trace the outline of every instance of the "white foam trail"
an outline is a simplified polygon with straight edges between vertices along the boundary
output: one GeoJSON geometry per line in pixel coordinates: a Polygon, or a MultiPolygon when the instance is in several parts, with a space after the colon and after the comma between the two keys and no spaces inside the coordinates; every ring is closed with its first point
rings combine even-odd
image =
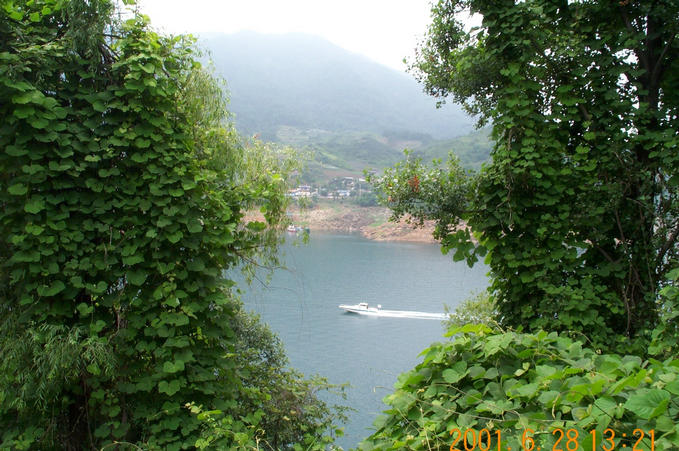
{"type": "Polygon", "coordinates": [[[435,313],[412,311],[390,310],[385,310],[378,308],[371,307],[366,309],[355,308],[355,306],[340,305],[339,308],[343,309],[348,313],[354,313],[368,316],[385,317],[402,318],[425,319],[438,320],[440,321],[448,319],[451,315],[444,313],[435,313]]]}

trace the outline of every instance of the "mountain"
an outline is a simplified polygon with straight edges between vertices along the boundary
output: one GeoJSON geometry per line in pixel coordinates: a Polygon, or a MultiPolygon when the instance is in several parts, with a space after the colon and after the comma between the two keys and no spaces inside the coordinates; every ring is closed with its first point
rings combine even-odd
{"type": "Polygon", "coordinates": [[[423,93],[420,85],[410,76],[343,49],[321,38],[303,34],[287,34],[273,35],[250,32],[242,32],[234,34],[206,34],[201,36],[203,45],[209,50],[217,72],[226,79],[231,95],[231,109],[235,114],[236,126],[243,132],[249,134],[259,133],[265,140],[282,141],[279,133],[295,129],[305,133],[311,130],[333,133],[366,133],[378,136],[393,134],[420,134],[435,139],[447,139],[467,133],[472,130],[472,121],[457,105],[446,105],[440,109],[435,108],[436,101],[423,93]]]}
{"type": "Polygon", "coordinates": [[[460,160],[461,165],[467,169],[479,170],[484,162],[488,161],[493,143],[491,136],[491,127],[486,127],[449,140],[433,141],[413,150],[413,155],[421,158],[426,162],[436,159],[445,161],[451,152],[455,154],[460,160]]]}

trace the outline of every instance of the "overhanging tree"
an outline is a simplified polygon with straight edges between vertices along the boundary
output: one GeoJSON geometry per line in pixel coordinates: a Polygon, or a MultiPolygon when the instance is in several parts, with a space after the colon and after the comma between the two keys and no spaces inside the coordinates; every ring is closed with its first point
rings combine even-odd
{"type": "Polygon", "coordinates": [[[583,332],[597,347],[629,346],[657,324],[656,294],[671,266],[676,264],[679,229],[679,176],[679,4],[674,1],[524,1],[440,0],[433,8],[430,29],[411,68],[430,94],[459,101],[482,122],[492,121],[496,141],[491,162],[476,177],[467,178],[453,165],[452,170],[425,170],[414,159],[401,165],[380,181],[397,215],[406,212],[438,220],[438,233],[445,247],[456,247],[458,257],[473,261],[486,251],[501,319],[505,325],[583,332]],[[467,232],[455,230],[462,218],[475,230],[480,246],[471,246],[467,232]],[[468,11],[483,19],[480,26],[466,31],[462,21],[468,11]]]}

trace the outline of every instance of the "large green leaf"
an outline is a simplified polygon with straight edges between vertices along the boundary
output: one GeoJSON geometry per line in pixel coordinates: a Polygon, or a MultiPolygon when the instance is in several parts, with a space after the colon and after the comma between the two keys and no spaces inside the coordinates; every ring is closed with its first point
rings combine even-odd
{"type": "Polygon", "coordinates": [[[48,286],[43,286],[37,289],[40,296],[44,296],[48,297],[53,296],[63,291],[66,287],[64,283],[59,280],[57,280],[48,286]]]}
{"type": "Polygon", "coordinates": [[[174,395],[180,390],[181,386],[180,382],[177,380],[172,380],[169,382],[163,380],[158,383],[158,390],[160,393],[164,393],[170,396],[174,395]]]}
{"type": "Polygon", "coordinates": [[[469,372],[466,362],[460,361],[455,363],[452,367],[444,370],[442,374],[443,378],[445,382],[453,384],[457,382],[466,376],[469,372]]]}
{"type": "Polygon", "coordinates": [[[658,416],[664,414],[667,410],[671,397],[670,393],[664,390],[656,389],[643,389],[631,395],[625,404],[625,408],[629,411],[637,415],[641,418],[648,420],[658,416]]]}
{"type": "Polygon", "coordinates": [[[28,192],[28,188],[25,184],[19,183],[15,183],[17,184],[10,185],[8,189],[8,192],[13,195],[17,195],[17,196],[26,194],[28,192]]]}
{"type": "Polygon", "coordinates": [[[135,271],[130,271],[127,276],[128,281],[132,284],[135,285],[139,286],[143,284],[147,278],[148,277],[148,273],[146,271],[142,270],[137,270],[135,271]]]}
{"type": "Polygon", "coordinates": [[[24,210],[29,213],[36,214],[43,210],[45,207],[45,202],[44,198],[37,196],[33,196],[25,205],[24,210]]]}

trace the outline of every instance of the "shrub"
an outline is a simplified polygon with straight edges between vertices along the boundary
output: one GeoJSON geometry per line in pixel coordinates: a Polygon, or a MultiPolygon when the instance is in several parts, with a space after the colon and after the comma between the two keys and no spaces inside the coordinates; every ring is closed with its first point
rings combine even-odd
{"type": "MultiPolygon", "coordinates": [[[[411,371],[400,376],[395,392],[384,399],[389,408],[375,424],[377,431],[360,445],[360,450],[451,449],[455,438],[472,428],[477,435],[483,429],[488,429],[492,444],[490,449],[498,449],[497,434],[501,436],[500,449],[552,449],[560,434],[572,429],[578,432],[578,444],[584,449],[591,449],[592,435],[589,431],[595,431],[599,445],[614,434],[615,449],[632,448],[643,430],[644,436],[636,449],[651,449],[651,431],[653,431],[655,449],[673,449],[679,441],[679,360],[643,360],[639,357],[598,353],[569,338],[542,331],[531,334],[495,331],[484,325],[470,325],[448,331],[454,338],[450,342],[434,344],[423,352],[424,361],[411,371]]],[[[562,450],[575,433],[570,431],[560,442],[562,450]]],[[[464,449],[461,439],[456,445],[457,449],[464,449]]]]}
{"type": "Polygon", "coordinates": [[[485,324],[491,326],[497,325],[497,308],[493,299],[487,291],[483,291],[475,294],[458,305],[452,313],[450,313],[450,317],[446,322],[446,326],[449,330],[452,327],[461,327],[468,324],[485,324]]]}

